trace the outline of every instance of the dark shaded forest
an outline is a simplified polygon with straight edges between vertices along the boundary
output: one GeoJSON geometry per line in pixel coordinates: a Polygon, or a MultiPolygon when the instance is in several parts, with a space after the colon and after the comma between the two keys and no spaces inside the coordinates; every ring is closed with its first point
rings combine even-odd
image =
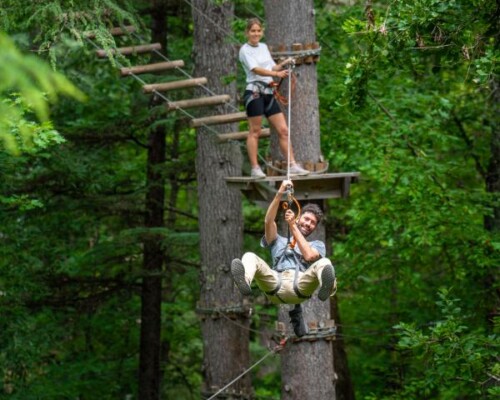
{"type": "MultiPolygon", "coordinates": [[[[213,207],[197,179],[197,131],[188,123],[204,111],[166,111],[162,98],[143,92],[141,80],[120,76],[119,68],[156,61],[184,60],[183,67],[150,77],[167,82],[195,76],[193,2],[185,0],[127,1],[123,0],[67,1],[0,0],[0,399],[147,399],[140,387],[152,368],[160,390],[157,399],[208,399],[202,388],[207,375],[202,356],[208,349],[199,323],[204,311],[198,304],[203,290],[199,210],[213,207]],[[119,56],[113,49],[138,43],[161,42],[162,52],[119,56]],[[134,26],[136,31],[118,37],[109,34],[111,27],[134,26]],[[158,309],[148,308],[145,300],[152,291],[159,297],[158,309]],[[157,323],[158,337],[148,337],[141,326],[157,323]],[[104,49],[104,57],[98,58],[95,50],[104,49]]],[[[336,388],[336,399],[494,399],[500,394],[500,364],[498,356],[498,284],[500,212],[499,43],[500,1],[491,0],[318,0],[314,2],[317,40],[322,48],[317,68],[322,152],[331,172],[359,171],[361,179],[351,186],[349,199],[329,199],[325,227],[339,286],[334,301],[340,315],[335,342],[345,351],[348,364],[335,372],[342,378],[336,388]]],[[[249,333],[250,365],[270,351],[260,333],[272,331],[279,311],[256,292],[249,333]]],[[[225,40],[236,47],[244,41],[245,20],[252,17],[266,18],[263,1],[212,1],[212,7],[234,7],[234,15],[224,32],[225,40]]],[[[255,399],[280,399],[280,355],[274,355],[250,372],[255,399]]],[[[269,257],[259,246],[265,209],[242,196],[242,248],[269,257]]],[[[221,87],[237,86],[235,104],[240,110],[245,78],[241,66],[234,64],[235,73],[219,77],[221,87]]],[[[244,142],[233,142],[230,153],[246,154],[244,142]]],[[[262,139],[259,152],[265,159],[270,146],[262,139]]],[[[173,101],[185,98],[185,90],[171,94],[173,101]]]]}

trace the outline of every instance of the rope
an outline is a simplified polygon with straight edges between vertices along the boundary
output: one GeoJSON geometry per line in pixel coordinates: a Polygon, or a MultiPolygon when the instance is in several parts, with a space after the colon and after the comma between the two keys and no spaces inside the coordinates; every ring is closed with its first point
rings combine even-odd
{"type": "Polygon", "coordinates": [[[292,70],[292,63],[291,63],[289,64],[288,65],[288,73],[289,71],[288,78],[288,132],[288,137],[287,139],[288,143],[287,166],[287,180],[290,180],[290,166],[291,144],[291,92],[292,70]]]}
{"type": "Polygon", "coordinates": [[[283,349],[286,343],[287,339],[286,336],[285,338],[281,340],[279,344],[275,348],[271,350],[259,360],[250,367],[244,371],[238,376],[206,400],[211,400],[215,398],[222,392],[245,375],[271,355],[276,353],[283,349]]]}

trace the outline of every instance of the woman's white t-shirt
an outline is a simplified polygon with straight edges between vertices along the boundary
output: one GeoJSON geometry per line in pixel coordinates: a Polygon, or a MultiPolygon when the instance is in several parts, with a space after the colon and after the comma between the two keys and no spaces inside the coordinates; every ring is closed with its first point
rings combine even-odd
{"type": "Polygon", "coordinates": [[[272,77],[268,76],[262,76],[254,73],[252,70],[257,67],[269,70],[272,70],[272,67],[276,65],[271,55],[267,45],[259,42],[258,46],[252,46],[246,43],[240,48],[239,55],[240,62],[241,62],[246,74],[246,82],[250,84],[257,81],[269,83],[273,81],[272,77]]]}

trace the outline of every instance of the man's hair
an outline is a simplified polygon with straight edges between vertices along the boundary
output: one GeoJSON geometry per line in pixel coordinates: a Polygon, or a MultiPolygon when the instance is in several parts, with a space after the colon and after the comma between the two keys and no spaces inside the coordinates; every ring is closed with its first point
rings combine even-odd
{"type": "Polygon", "coordinates": [[[323,212],[320,207],[316,204],[312,203],[308,203],[302,207],[301,213],[302,215],[307,212],[314,214],[317,220],[317,221],[318,226],[323,217],[323,212]]]}

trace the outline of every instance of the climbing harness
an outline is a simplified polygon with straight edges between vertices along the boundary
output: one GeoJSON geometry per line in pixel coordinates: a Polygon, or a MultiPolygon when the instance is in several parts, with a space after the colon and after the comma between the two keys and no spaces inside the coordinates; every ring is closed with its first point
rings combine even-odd
{"type": "MultiPolygon", "coordinates": [[[[278,260],[274,265],[275,270],[278,272],[278,281],[276,287],[272,290],[264,293],[268,295],[274,296],[283,303],[287,303],[277,295],[281,287],[282,281],[281,273],[285,270],[279,267],[282,262],[285,258],[293,258],[295,262],[295,271],[294,276],[293,289],[297,297],[303,299],[308,299],[312,297],[304,295],[299,291],[297,282],[302,263],[299,259],[294,249],[296,244],[296,239],[291,234],[289,226],[288,225],[287,242],[282,254],[278,260]]],[[[290,209],[295,203],[297,209],[295,222],[298,222],[301,212],[301,208],[300,204],[293,194],[293,188],[290,184],[286,192],[287,200],[282,203],[282,208],[286,210],[290,209]]]]}
{"type": "MultiPolygon", "coordinates": [[[[255,81],[248,85],[246,90],[250,91],[252,92],[246,94],[243,99],[245,108],[245,110],[252,101],[264,95],[273,95],[273,91],[269,84],[265,82],[259,81],[255,81]]],[[[274,95],[271,100],[265,109],[266,113],[271,109],[275,101],[274,95]]]]}

